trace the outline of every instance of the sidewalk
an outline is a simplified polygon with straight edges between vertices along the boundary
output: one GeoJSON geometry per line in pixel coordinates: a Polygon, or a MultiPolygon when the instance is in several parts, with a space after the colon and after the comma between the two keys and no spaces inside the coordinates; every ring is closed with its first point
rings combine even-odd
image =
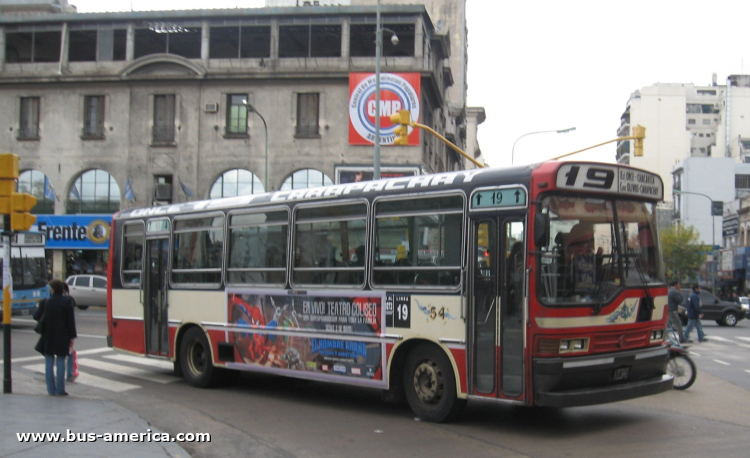
{"type": "Polygon", "coordinates": [[[81,397],[72,392],[68,397],[47,396],[44,378],[24,376],[14,371],[12,375],[12,394],[0,394],[0,456],[29,457],[52,456],[56,458],[73,457],[133,456],[151,458],[189,458],[189,454],[176,442],[153,442],[155,436],[161,437],[163,433],[153,427],[132,412],[114,403],[99,399],[81,397]],[[95,442],[52,442],[48,440],[41,442],[21,442],[15,433],[59,433],[65,438],[69,431],[78,438],[89,438],[91,434],[123,434],[129,437],[133,433],[138,433],[139,442],[106,442],[104,437],[97,438],[95,442]]]}

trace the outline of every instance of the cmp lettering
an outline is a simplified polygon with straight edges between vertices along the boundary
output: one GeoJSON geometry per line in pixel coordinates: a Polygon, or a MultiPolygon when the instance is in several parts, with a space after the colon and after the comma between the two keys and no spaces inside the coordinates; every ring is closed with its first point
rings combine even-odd
{"type": "Polygon", "coordinates": [[[69,226],[49,226],[44,222],[40,222],[38,225],[39,231],[45,232],[48,240],[61,241],[87,241],[87,227],[83,226],[79,226],[74,222],[69,226]]]}

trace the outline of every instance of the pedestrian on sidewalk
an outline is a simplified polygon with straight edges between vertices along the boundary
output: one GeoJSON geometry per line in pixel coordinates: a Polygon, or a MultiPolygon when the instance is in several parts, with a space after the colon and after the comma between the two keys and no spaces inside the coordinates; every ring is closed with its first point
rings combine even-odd
{"type": "Polygon", "coordinates": [[[701,320],[703,314],[700,302],[700,286],[697,284],[693,284],[692,293],[688,299],[687,304],[688,323],[684,331],[686,340],[690,338],[690,333],[693,327],[696,328],[698,335],[698,341],[703,342],[708,340],[703,332],[701,320]]]}
{"type": "Polygon", "coordinates": [[[35,349],[45,356],[45,373],[48,394],[53,395],[64,396],[68,394],[65,390],[65,361],[73,341],[77,336],[73,306],[73,300],[69,297],[63,295],[65,283],[59,280],[51,280],[50,285],[52,295],[48,300],[41,303],[39,308],[33,315],[34,319],[38,321],[44,316],[42,333],[35,349]],[[56,366],[56,377],[54,370],[56,366]]]}

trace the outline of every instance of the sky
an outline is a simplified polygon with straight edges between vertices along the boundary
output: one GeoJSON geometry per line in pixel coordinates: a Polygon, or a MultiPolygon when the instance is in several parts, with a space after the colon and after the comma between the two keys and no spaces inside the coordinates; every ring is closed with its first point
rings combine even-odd
{"type": "MultiPolygon", "coordinates": [[[[468,105],[484,107],[488,119],[479,127],[478,139],[485,159],[492,167],[538,162],[614,139],[629,98],[634,91],[657,83],[692,83],[696,85],[710,85],[716,72],[718,84],[725,84],[728,75],[750,73],[750,41],[747,37],[747,19],[750,15],[750,2],[739,0],[715,0],[711,2],[691,0],[631,0],[624,2],[593,0],[543,0],[527,1],[467,0],[468,54],[468,105]],[[569,133],[527,133],[562,130],[573,127],[577,129],[569,133]]],[[[68,0],[82,12],[252,7],[265,7],[265,0],[68,0]]],[[[576,159],[615,162],[615,142],[571,157],[576,159]]],[[[649,154],[647,125],[644,153],[649,154]]]]}

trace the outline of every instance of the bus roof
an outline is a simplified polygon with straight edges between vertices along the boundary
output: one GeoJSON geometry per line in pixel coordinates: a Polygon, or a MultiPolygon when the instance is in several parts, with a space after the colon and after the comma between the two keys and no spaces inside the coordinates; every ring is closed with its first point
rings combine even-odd
{"type": "MultiPolygon", "coordinates": [[[[654,174],[627,166],[586,162],[572,162],[549,161],[543,163],[502,168],[485,168],[435,174],[401,177],[372,181],[357,182],[310,188],[277,191],[270,193],[257,194],[181,203],[162,206],[123,210],[112,218],[117,220],[155,216],[163,216],[203,211],[217,210],[265,204],[320,200],[336,200],[342,198],[367,197],[375,193],[387,195],[426,191],[468,190],[483,186],[519,184],[530,188],[532,172],[539,167],[539,172],[556,173],[564,164],[575,164],[609,170],[618,175],[620,170],[632,170],[651,177],[658,182],[662,190],[661,178],[654,174]]],[[[662,195],[635,195],[638,197],[661,200],[662,195]]],[[[619,193],[619,187],[613,185],[610,192],[619,193]]]]}

